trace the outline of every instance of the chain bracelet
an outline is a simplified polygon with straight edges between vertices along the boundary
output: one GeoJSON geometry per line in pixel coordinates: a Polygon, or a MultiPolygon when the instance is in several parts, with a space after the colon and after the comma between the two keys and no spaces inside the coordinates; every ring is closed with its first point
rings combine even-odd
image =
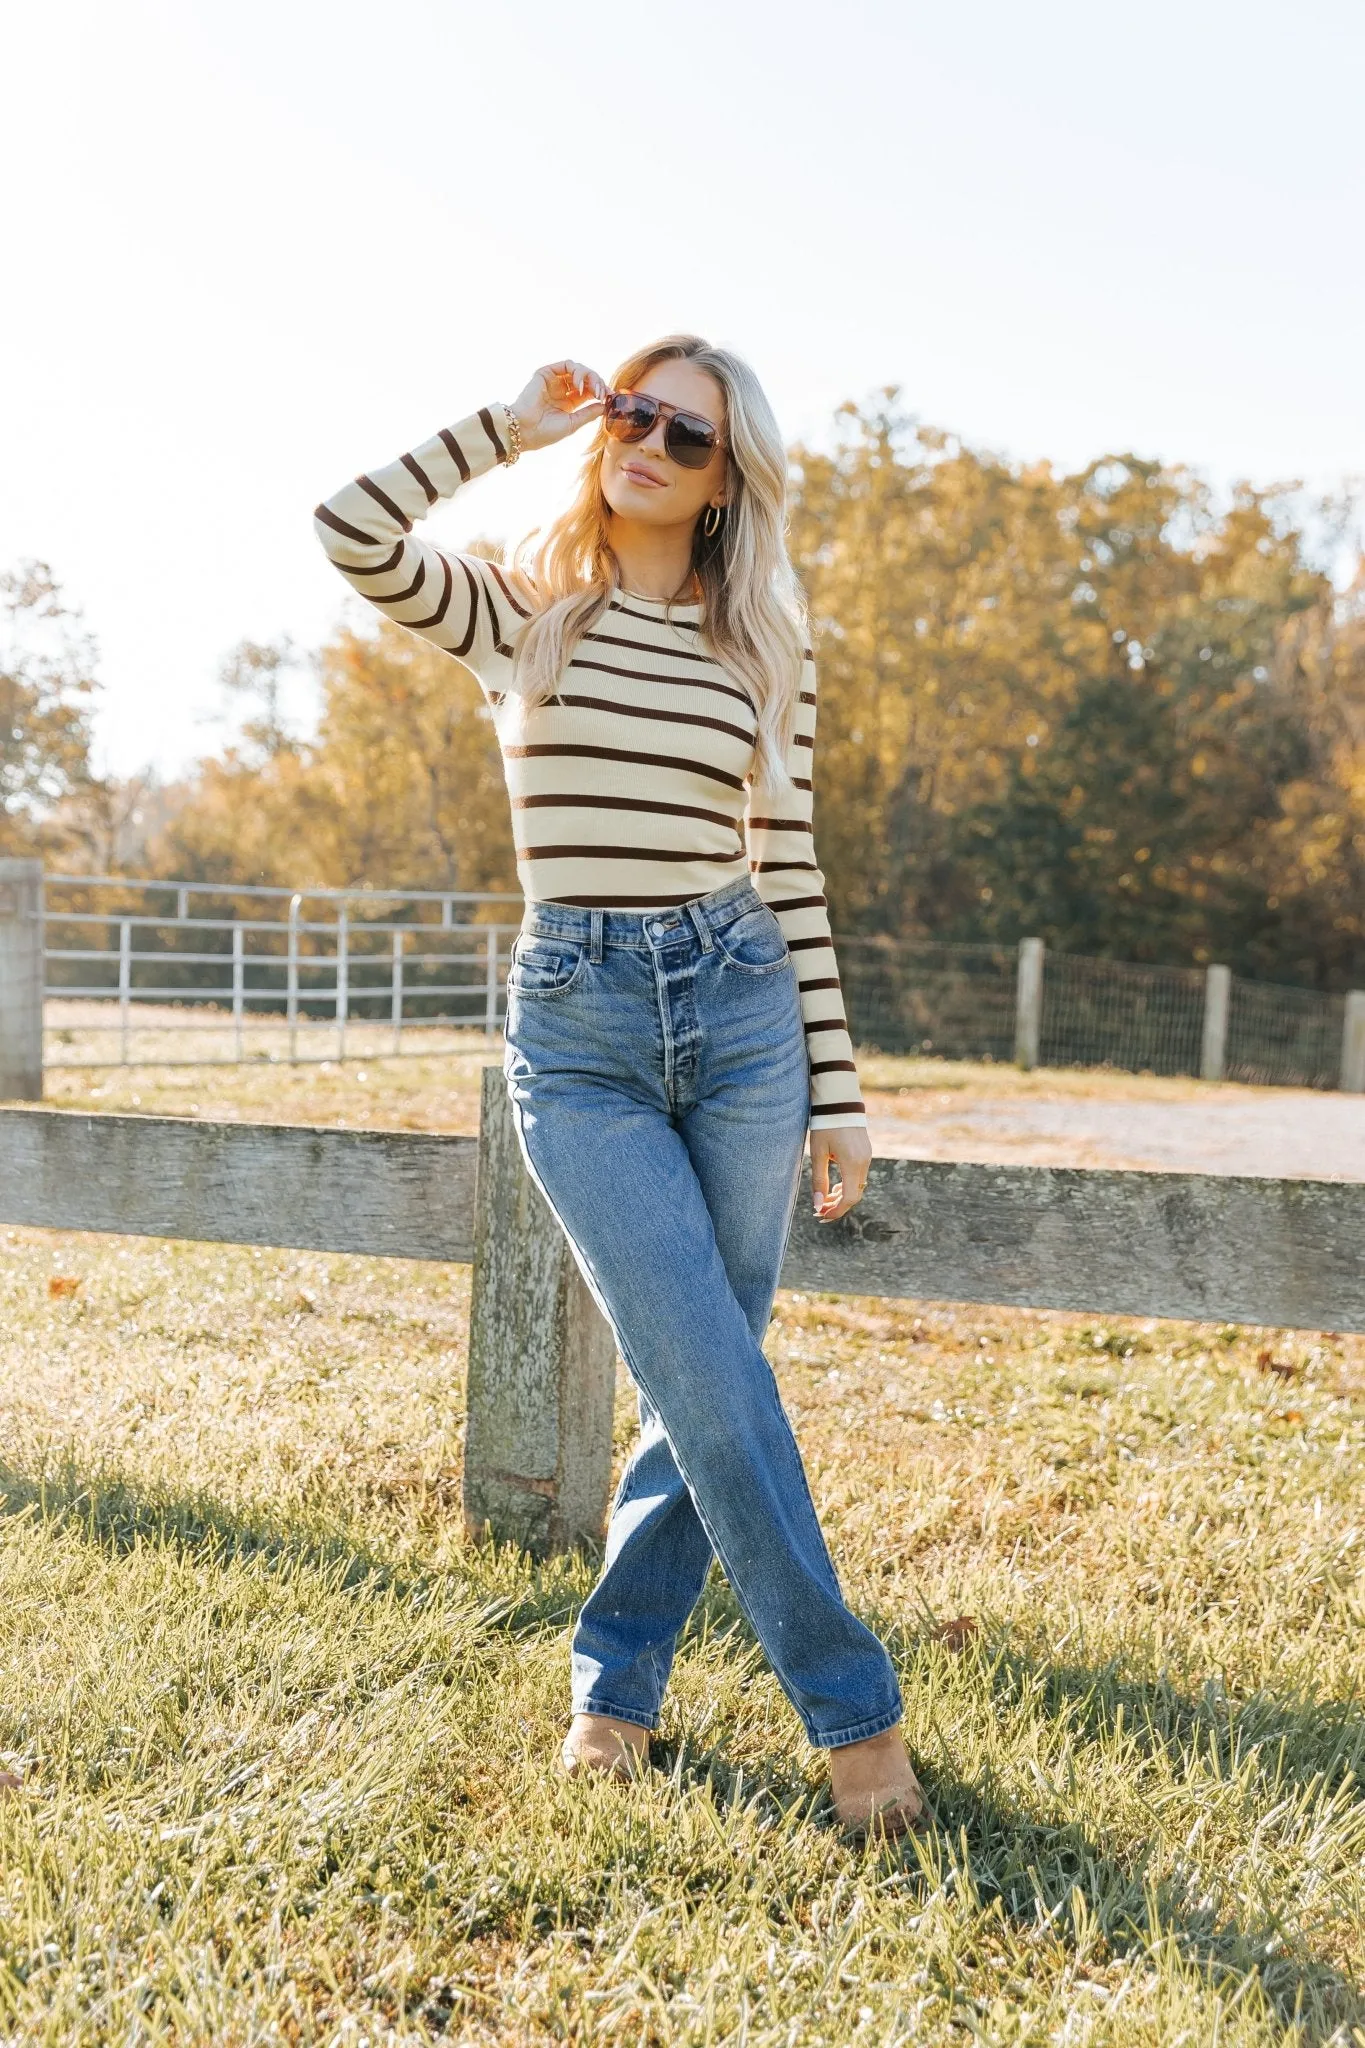
{"type": "Polygon", "coordinates": [[[499,402],[506,418],[508,430],[509,451],[506,458],[506,466],[510,466],[518,460],[522,447],[520,423],[512,409],[504,402],[499,402]]]}

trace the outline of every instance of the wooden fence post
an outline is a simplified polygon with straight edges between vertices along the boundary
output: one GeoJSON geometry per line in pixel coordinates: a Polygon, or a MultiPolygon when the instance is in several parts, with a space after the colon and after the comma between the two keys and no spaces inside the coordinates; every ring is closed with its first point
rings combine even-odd
{"type": "Polygon", "coordinates": [[[1222,1081],[1225,1073],[1232,972],[1226,965],[1212,964],[1206,969],[1204,1009],[1201,1046],[1201,1078],[1206,1081],[1222,1081]]]}
{"type": "Polygon", "coordinates": [[[1355,990],[1346,995],[1341,1061],[1340,1087],[1343,1091],[1365,1093],[1365,991],[1355,990]]]}
{"type": "Polygon", "coordinates": [[[1044,959],[1044,941],[1030,936],[1020,941],[1016,989],[1016,1015],[1015,1060],[1020,1067],[1030,1071],[1037,1066],[1040,1057],[1044,959]]]}
{"type": "Polygon", "coordinates": [[[43,996],[44,992],[43,869],[40,860],[5,858],[0,859],[0,1099],[38,1101],[43,1094],[43,996]]]}
{"type": "Polygon", "coordinates": [[[601,1539],[606,1516],[611,1464],[616,1351],[613,1333],[596,1305],[559,1224],[525,1168],[502,1069],[483,1068],[468,1358],[464,1506],[470,1532],[514,1542],[538,1555],[601,1539]]]}

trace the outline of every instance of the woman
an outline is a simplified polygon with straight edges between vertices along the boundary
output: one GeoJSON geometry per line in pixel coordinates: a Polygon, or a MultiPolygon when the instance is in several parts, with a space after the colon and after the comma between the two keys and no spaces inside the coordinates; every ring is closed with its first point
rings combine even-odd
{"type": "Polygon", "coordinates": [[[525,1165],[561,1224],[637,1387],[641,1432],[613,1503],[602,1574],[575,1627],[566,1769],[630,1776],[643,1765],[681,1630],[716,1554],[813,1745],[829,1750],[833,1805],[847,1827],[898,1833],[917,1822],[924,1803],[901,1738],[898,1682],[883,1645],[847,1608],[816,1518],[798,1449],[761,1347],[789,1234],[808,1128],[816,1215],[833,1222],[861,1198],[871,1154],[810,826],[816,675],[785,541],[786,457],[774,416],[750,367],[693,336],[671,336],[631,356],[608,386],[574,360],[538,369],[512,404],[487,405],[319,506],[316,531],[335,566],[379,609],[471,668],[491,707],[509,789],[525,911],[508,972],[504,1067],[525,1165]],[[561,440],[596,420],[576,497],[535,552],[525,543],[514,568],[438,550],[412,532],[428,509],[495,465],[561,440]]]}

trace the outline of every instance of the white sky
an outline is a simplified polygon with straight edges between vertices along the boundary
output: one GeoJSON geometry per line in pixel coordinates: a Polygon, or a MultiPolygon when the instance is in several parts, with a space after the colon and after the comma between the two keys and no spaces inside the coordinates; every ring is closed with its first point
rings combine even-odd
{"type": "MultiPolygon", "coordinates": [[[[344,591],[311,537],[317,498],[491,398],[513,396],[536,364],[568,353],[603,370],[655,333],[686,326],[738,347],[755,362],[789,438],[820,438],[837,403],[897,382],[911,411],[1006,453],[1076,465],[1108,447],[1192,462],[1215,480],[1303,478],[1319,486],[1365,470],[1365,270],[1361,255],[1365,10],[1344,0],[1146,0],[1144,7],[938,0],[694,0],[689,7],[334,0],[66,0],[7,22],[0,155],[11,229],[0,353],[0,564],[46,557],[103,647],[102,759],[122,772],[152,759],[166,773],[220,742],[218,664],[241,636],[317,641],[339,615],[344,591]]],[[[442,538],[517,534],[555,509],[579,457],[577,441],[483,481],[439,517],[442,538]]]]}

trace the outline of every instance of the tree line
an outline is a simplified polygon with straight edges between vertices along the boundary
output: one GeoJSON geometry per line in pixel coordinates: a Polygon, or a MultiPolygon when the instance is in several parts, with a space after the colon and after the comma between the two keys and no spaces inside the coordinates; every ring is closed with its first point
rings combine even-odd
{"type": "MultiPolygon", "coordinates": [[[[1222,960],[1247,976],[1328,988],[1365,985],[1365,572],[1343,590],[1328,570],[1345,556],[1350,501],[1306,503],[1297,489],[1240,486],[1222,503],[1192,471],[1128,455],[1105,456],[1073,475],[1007,460],[908,418],[891,388],[868,405],[843,407],[829,448],[793,448],[792,550],[809,602],[821,687],[816,756],[816,839],[836,932],[1010,943],[1032,932],[1063,951],[1175,964],[1222,960]]],[[[169,790],[100,780],[89,771],[90,655],[47,571],[33,565],[0,589],[16,630],[0,666],[0,849],[198,881],[516,891],[515,860],[495,733],[474,677],[412,636],[381,621],[343,622],[313,657],[321,699],[316,731],[300,739],[279,718],[279,680],[291,650],[242,643],[223,679],[255,706],[239,737],[169,790]],[[50,643],[35,654],[29,629],[41,621],[50,643]]]]}

